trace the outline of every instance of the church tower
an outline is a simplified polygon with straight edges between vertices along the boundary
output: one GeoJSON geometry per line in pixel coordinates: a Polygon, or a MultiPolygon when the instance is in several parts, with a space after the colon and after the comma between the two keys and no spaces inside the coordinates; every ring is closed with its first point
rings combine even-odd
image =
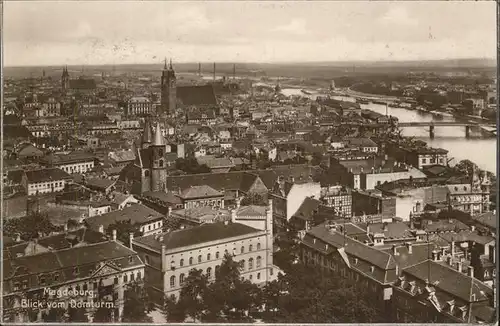
{"type": "Polygon", "coordinates": [[[166,165],[166,161],[165,157],[166,153],[166,148],[164,140],[159,122],[157,122],[155,132],[153,143],[149,146],[151,158],[151,191],[165,191],[166,187],[167,174],[166,165]]]}
{"type": "Polygon", "coordinates": [[[61,78],[61,82],[62,90],[63,94],[66,94],[69,89],[69,78],[70,80],[69,74],[67,68],[67,66],[66,65],[63,69],[62,77],[61,78]]]}
{"type": "Polygon", "coordinates": [[[159,115],[166,114],[171,114],[175,113],[176,109],[176,77],[173,68],[171,59],[168,68],[167,63],[165,59],[165,63],[161,78],[161,106],[159,111],[159,115]]]}

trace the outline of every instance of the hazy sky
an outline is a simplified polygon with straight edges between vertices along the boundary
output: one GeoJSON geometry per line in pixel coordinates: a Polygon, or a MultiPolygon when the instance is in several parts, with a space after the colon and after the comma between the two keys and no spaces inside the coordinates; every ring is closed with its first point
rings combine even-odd
{"type": "Polygon", "coordinates": [[[255,62],[371,60],[410,60],[456,58],[496,58],[496,5],[494,1],[476,2],[449,1],[441,2],[424,1],[420,2],[328,1],[319,2],[193,1],[183,2],[157,1],[100,1],[76,2],[66,1],[4,2],[4,64],[8,66],[21,65],[104,64],[135,63],[158,63],[166,56],[177,62],[220,61],[255,62]]]}

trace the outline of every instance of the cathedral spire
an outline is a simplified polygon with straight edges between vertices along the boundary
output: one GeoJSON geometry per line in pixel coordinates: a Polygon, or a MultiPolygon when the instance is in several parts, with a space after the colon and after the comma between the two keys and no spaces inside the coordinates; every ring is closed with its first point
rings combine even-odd
{"type": "Polygon", "coordinates": [[[167,59],[165,56],[164,65],[164,70],[167,70],[167,59]]]}
{"type": "Polygon", "coordinates": [[[170,57],[169,65],[169,69],[172,70],[173,70],[172,60],[170,57]]]}

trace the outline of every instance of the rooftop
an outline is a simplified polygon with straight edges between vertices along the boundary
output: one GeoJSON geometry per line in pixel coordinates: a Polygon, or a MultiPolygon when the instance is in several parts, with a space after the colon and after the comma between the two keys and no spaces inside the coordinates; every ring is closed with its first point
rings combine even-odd
{"type": "Polygon", "coordinates": [[[106,229],[110,225],[120,221],[125,221],[130,220],[132,224],[137,224],[150,223],[156,220],[162,219],[163,215],[152,209],[148,207],[141,204],[136,204],[126,207],[121,210],[114,211],[104,214],[87,218],[84,222],[89,225],[92,229],[97,230],[101,224],[106,229]]]}
{"type": "Polygon", "coordinates": [[[206,224],[186,229],[173,231],[161,234],[159,239],[157,234],[138,238],[134,240],[134,243],[142,244],[157,250],[161,250],[161,246],[165,245],[167,250],[170,250],[184,247],[204,244],[215,241],[220,241],[232,238],[251,234],[261,232],[261,231],[239,223],[215,223],[211,224],[206,224]]]}

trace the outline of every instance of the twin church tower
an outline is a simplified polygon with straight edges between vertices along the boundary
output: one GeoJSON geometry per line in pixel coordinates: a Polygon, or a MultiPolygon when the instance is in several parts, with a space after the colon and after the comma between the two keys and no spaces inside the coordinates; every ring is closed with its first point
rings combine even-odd
{"type": "Polygon", "coordinates": [[[159,115],[167,114],[171,114],[175,113],[176,109],[177,100],[176,83],[176,79],[175,72],[173,68],[171,59],[167,68],[167,61],[165,58],[165,63],[161,78],[161,103],[159,111],[158,110],[159,115]]]}

